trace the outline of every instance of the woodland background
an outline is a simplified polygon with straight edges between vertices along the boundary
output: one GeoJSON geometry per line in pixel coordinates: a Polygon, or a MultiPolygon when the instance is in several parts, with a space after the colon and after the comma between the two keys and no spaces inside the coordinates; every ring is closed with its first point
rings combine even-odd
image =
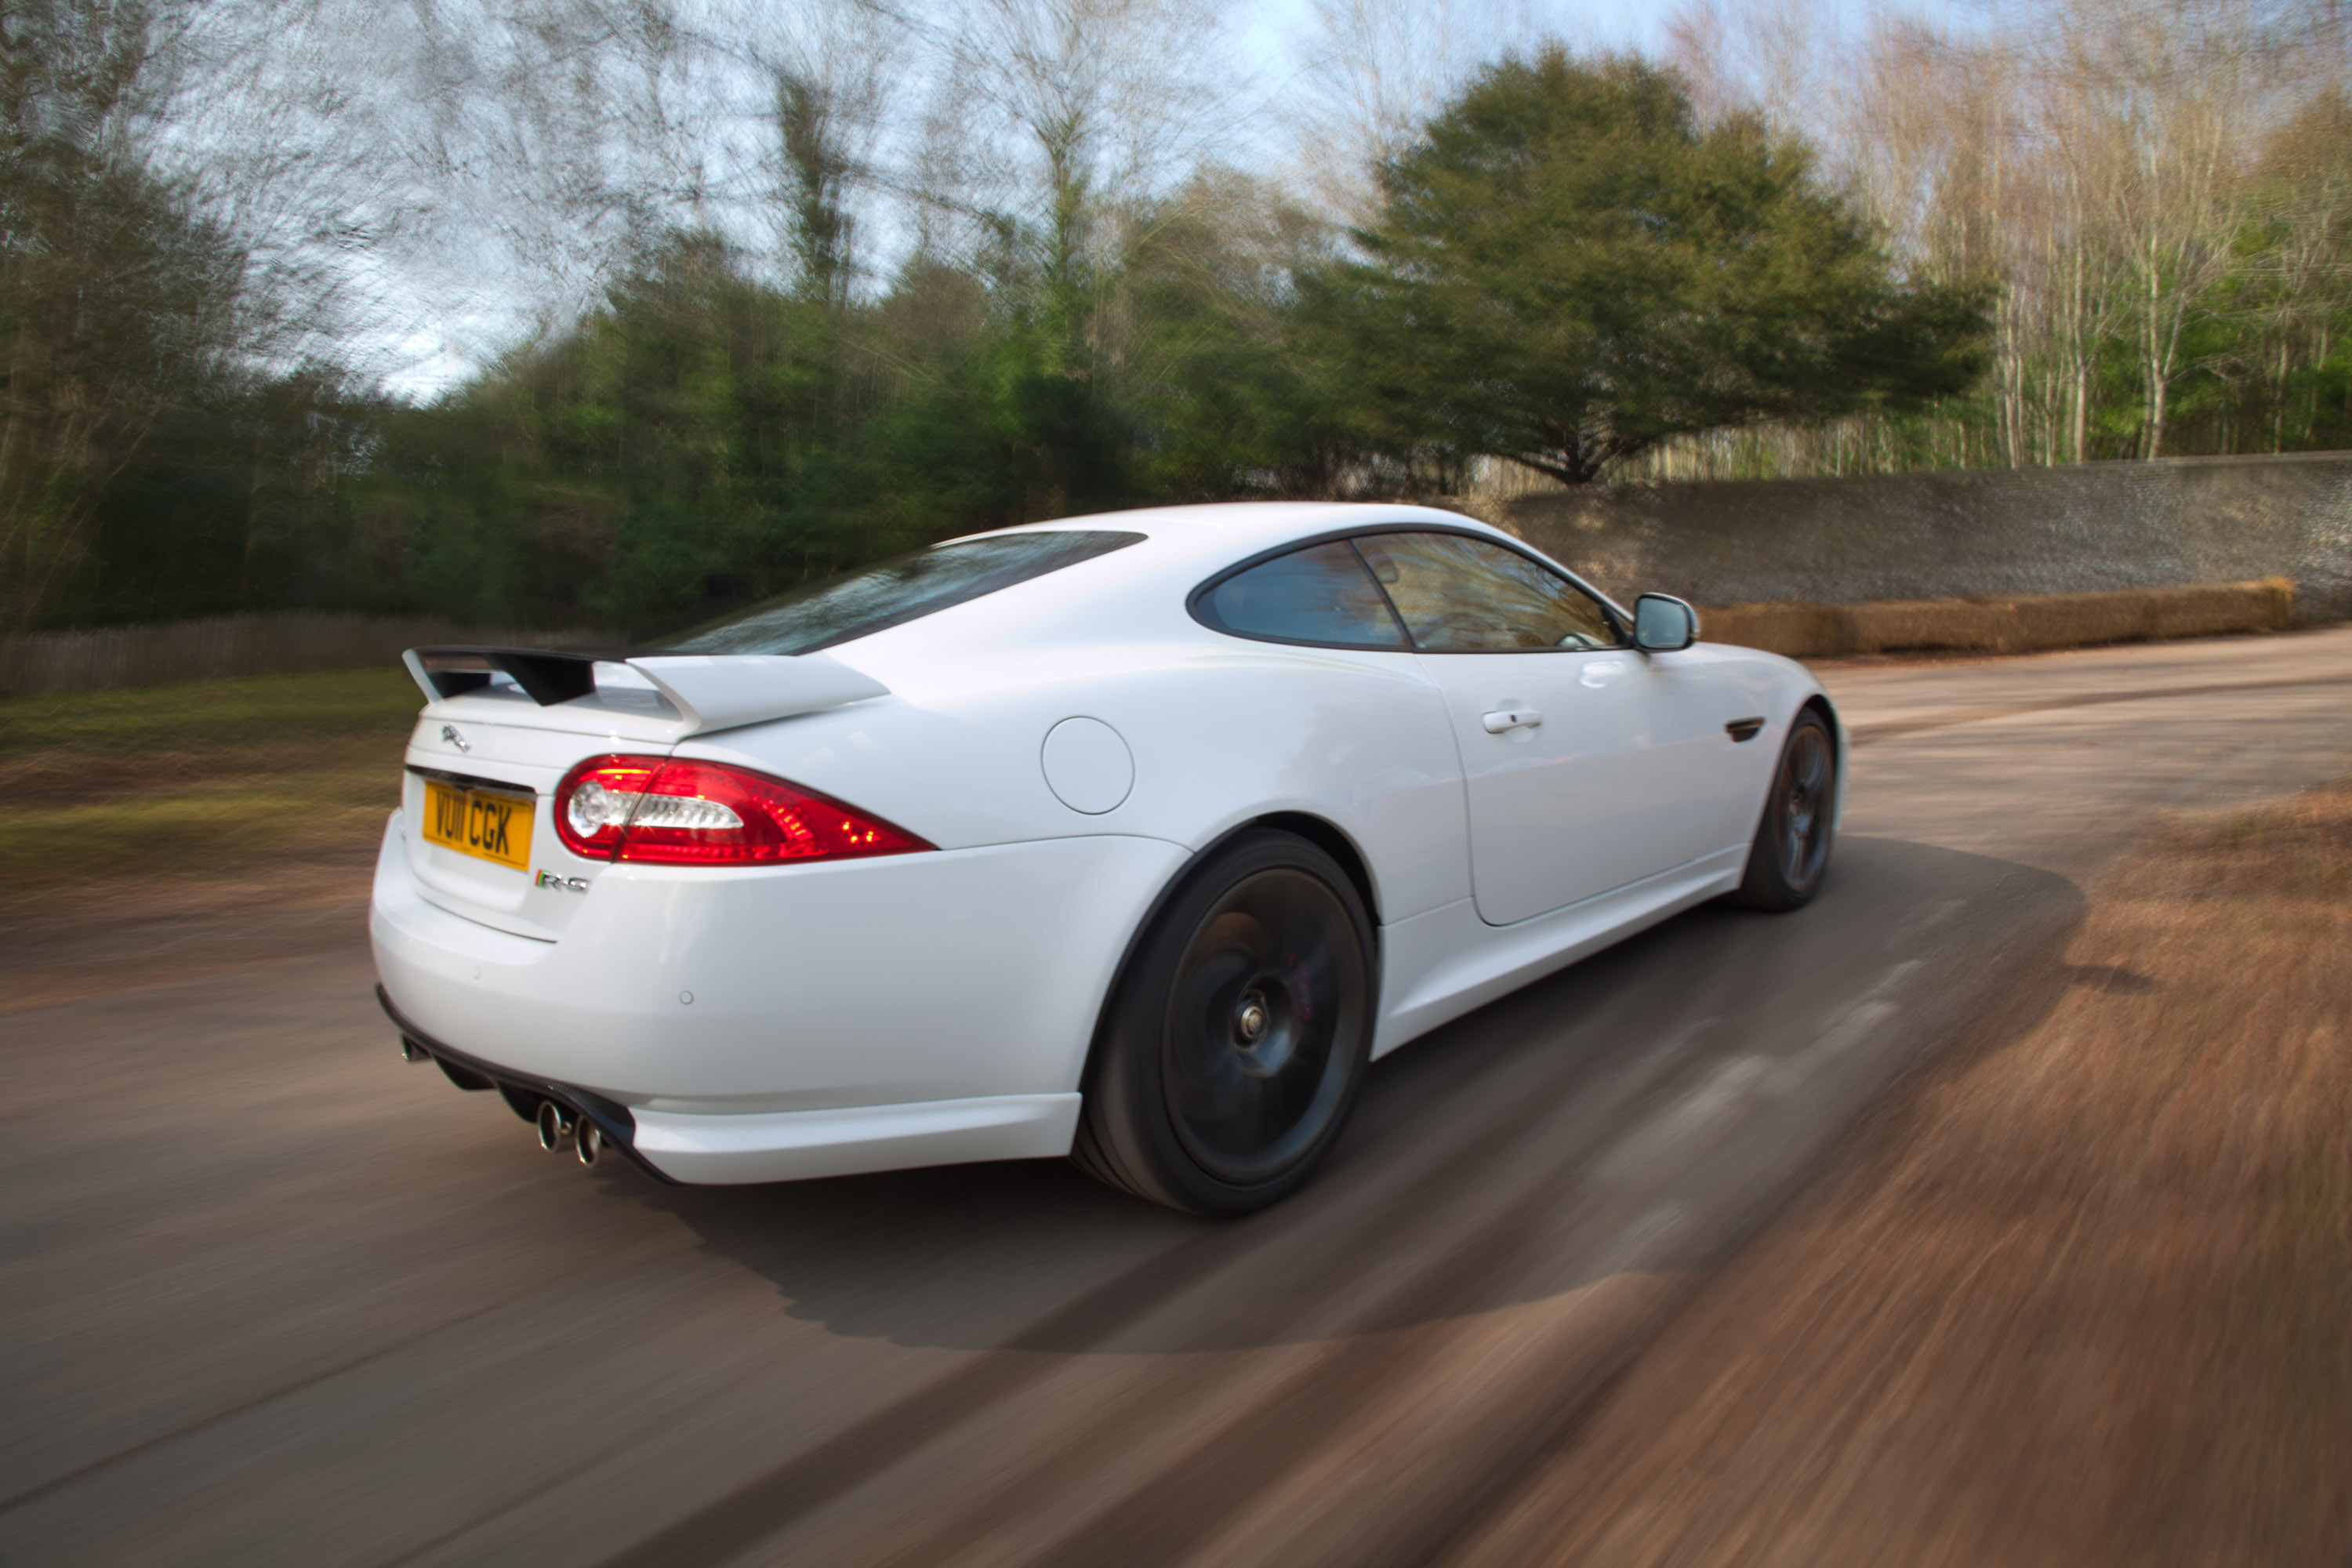
{"type": "Polygon", "coordinates": [[[796,8],[645,0],[382,6],[330,0],[5,0],[0,18],[0,633],[289,608],[347,609],[653,635],[887,552],[1019,521],[1175,500],[1508,493],[1577,484],[1855,473],[2352,447],[2352,56],[2333,5],[2087,0],[1842,20],[1791,0],[1702,5],[1679,13],[1655,61],[1564,48],[1504,12],[1398,0],[1313,0],[1309,67],[1272,83],[1235,68],[1228,17],[1206,0],[815,0],[796,8]]]}

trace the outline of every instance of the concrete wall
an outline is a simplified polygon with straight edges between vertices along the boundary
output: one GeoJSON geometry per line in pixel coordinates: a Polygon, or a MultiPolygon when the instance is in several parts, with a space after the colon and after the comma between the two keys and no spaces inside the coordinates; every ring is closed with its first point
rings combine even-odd
{"type": "Polygon", "coordinates": [[[1556,556],[1622,600],[1643,591],[1668,592],[1702,605],[1803,601],[1834,604],[2106,591],[2285,577],[2293,582],[2298,623],[2352,619],[2352,452],[2274,457],[2103,463],[2045,468],[1944,471],[1838,479],[1660,484],[1532,494],[1471,509],[1556,556]]]}

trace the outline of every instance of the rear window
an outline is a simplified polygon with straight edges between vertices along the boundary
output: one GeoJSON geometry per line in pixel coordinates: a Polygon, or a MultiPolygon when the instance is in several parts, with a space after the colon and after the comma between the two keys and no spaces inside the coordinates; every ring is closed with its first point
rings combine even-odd
{"type": "Polygon", "coordinates": [[[1344,540],[1291,552],[1226,578],[1204,596],[1199,606],[1212,625],[1239,636],[1306,644],[1403,650],[1410,646],[1381,588],[1354,545],[1344,540]]]}
{"type": "Polygon", "coordinates": [[[789,655],[811,652],[885,630],[1142,541],[1145,535],[1132,531],[1068,531],[992,536],[941,545],[895,558],[783,595],[728,618],[698,628],[666,645],[677,652],[789,655]]]}

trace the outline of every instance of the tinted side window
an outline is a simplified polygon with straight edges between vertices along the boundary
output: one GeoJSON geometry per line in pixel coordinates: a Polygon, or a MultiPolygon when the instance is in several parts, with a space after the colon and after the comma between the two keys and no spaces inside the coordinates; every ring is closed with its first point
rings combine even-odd
{"type": "Polygon", "coordinates": [[[1459,535],[1433,533],[1385,533],[1360,538],[1361,552],[1407,625],[1416,648],[1430,652],[1614,647],[1622,644],[1600,603],[1578,586],[1528,557],[1496,544],[1459,535]]]}
{"type": "Polygon", "coordinates": [[[1353,546],[1343,540],[1300,550],[1255,565],[1220,583],[1200,604],[1205,618],[1219,628],[1241,635],[1329,645],[1404,650],[1408,644],[1380,588],[1353,546]]]}
{"type": "Polygon", "coordinates": [[[908,622],[1139,542],[1145,535],[1129,531],[1067,530],[983,537],[902,555],[793,592],[682,636],[666,645],[677,651],[721,654],[791,655],[815,651],[908,622]]]}

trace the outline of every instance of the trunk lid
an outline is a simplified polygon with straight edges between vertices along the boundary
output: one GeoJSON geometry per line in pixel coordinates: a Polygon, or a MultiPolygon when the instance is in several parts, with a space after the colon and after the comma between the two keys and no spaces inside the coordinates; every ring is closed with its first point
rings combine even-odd
{"type": "Polygon", "coordinates": [[[666,756],[688,736],[885,696],[887,689],[826,656],[693,656],[444,647],[412,649],[403,658],[428,699],[408,742],[403,786],[404,832],[410,874],[421,896],[448,911],[507,932],[544,941],[560,940],[608,863],[573,856],[555,831],[552,793],[571,768],[587,758],[611,753],[666,756]]]}

